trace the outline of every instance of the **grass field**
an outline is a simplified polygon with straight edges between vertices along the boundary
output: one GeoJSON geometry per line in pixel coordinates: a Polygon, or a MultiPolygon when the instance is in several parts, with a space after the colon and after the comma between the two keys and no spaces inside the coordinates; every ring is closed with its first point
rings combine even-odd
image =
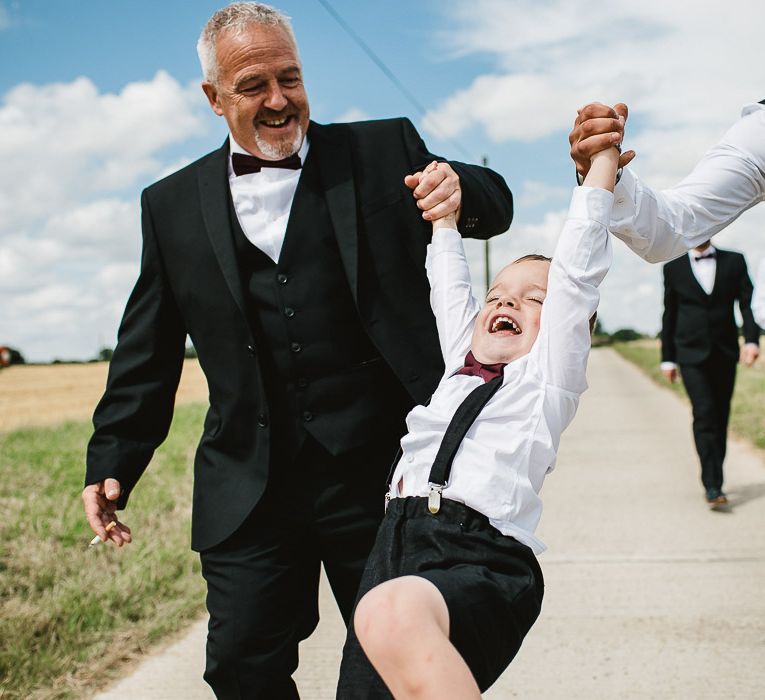
{"type": "MultiPolygon", "coordinates": [[[[739,364],[731,411],[730,428],[738,435],[748,440],[761,449],[765,449],[765,360],[760,359],[751,369],[739,364]]],[[[688,399],[680,379],[673,384],[665,380],[660,371],[660,347],[658,341],[651,340],[626,343],[616,343],[612,347],[624,357],[636,365],[658,383],[670,390],[688,399]]]]}
{"type": "MultiPolygon", "coordinates": [[[[16,365],[0,370],[0,432],[33,426],[45,426],[59,424],[64,421],[88,420],[104,389],[109,364],[103,361],[94,363],[45,365],[16,365]]],[[[197,360],[186,360],[176,399],[177,404],[205,400],[207,396],[206,382],[197,360]]]]}
{"type": "Polygon", "coordinates": [[[190,551],[191,464],[204,413],[204,404],[178,406],[172,431],[139,484],[122,519],[133,529],[134,544],[119,550],[111,546],[85,548],[92,535],[84,519],[79,495],[82,489],[84,449],[92,428],[88,422],[72,422],[53,427],[22,429],[0,434],[0,697],[4,700],[82,698],[124,671],[124,664],[154,643],[198,616],[204,606],[204,585],[199,570],[199,557],[190,551]]]}

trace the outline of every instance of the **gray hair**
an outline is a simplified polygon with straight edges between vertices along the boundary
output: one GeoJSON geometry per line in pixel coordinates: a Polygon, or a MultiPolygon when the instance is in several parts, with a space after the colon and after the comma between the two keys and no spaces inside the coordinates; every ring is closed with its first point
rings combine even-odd
{"type": "Polygon", "coordinates": [[[216,47],[217,38],[224,31],[231,32],[235,35],[241,34],[251,25],[276,26],[283,28],[297,48],[297,44],[289,17],[278,10],[268,5],[255,2],[233,2],[213,14],[204,27],[197,43],[197,51],[205,80],[216,85],[219,78],[219,67],[217,62],[216,47]]]}

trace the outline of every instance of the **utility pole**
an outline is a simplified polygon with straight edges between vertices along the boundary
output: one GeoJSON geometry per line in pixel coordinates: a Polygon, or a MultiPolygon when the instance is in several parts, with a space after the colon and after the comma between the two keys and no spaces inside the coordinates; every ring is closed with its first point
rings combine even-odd
{"type": "MultiPolygon", "coordinates": [[[[490,258],[489,239],[486,238],[484,248],[484,256],[485,278],[485,288],[488,293],[490,286],[491,279],[490,270],[490,258]]],[[[488,157],[484,155],[482,158],[482,165],[487,168],[488,165],[488,157]]]]}

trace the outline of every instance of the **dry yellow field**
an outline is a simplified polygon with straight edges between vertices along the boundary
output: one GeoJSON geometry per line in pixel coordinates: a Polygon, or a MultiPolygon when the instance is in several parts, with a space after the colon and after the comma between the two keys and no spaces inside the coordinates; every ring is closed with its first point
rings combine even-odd
{"type": "MultiPolygon", "coordinates": [[[[104,390],[109,363],[99,362],[84,364],[65,364],[38,366],[16,365],[0,370],[0,433],[24,427],[51,425],[70,420],[88,420],[104,390]]],[[[176,402],[181,403],[207,400],[207,384],[197,360],[186,360],[176,402]]]]}

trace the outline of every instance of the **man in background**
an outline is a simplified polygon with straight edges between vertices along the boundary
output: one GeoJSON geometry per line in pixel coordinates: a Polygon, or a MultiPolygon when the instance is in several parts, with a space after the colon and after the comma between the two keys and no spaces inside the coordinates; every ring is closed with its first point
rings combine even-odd
{"type": "Polygon", "coordinates": [[[752,286],[744,257],[740,253],[718,249],[707,242],[664,266],[664,311],[661,330],[662,372],[669,381],[676,381],[678,368],[693,408],[693,429],[695,444],[701,466],[701,477],[707,502],[713,509],[728,504],[723,490],[723,467],[726,451],[729,414],[739,357],[746,366],[752,366],[759,354],[759,329],[754,320],[751,308],[752,286]],[[734,302],[740,306],[745,344],[739,350],[738,331],[734,314],[734,302]]]}

